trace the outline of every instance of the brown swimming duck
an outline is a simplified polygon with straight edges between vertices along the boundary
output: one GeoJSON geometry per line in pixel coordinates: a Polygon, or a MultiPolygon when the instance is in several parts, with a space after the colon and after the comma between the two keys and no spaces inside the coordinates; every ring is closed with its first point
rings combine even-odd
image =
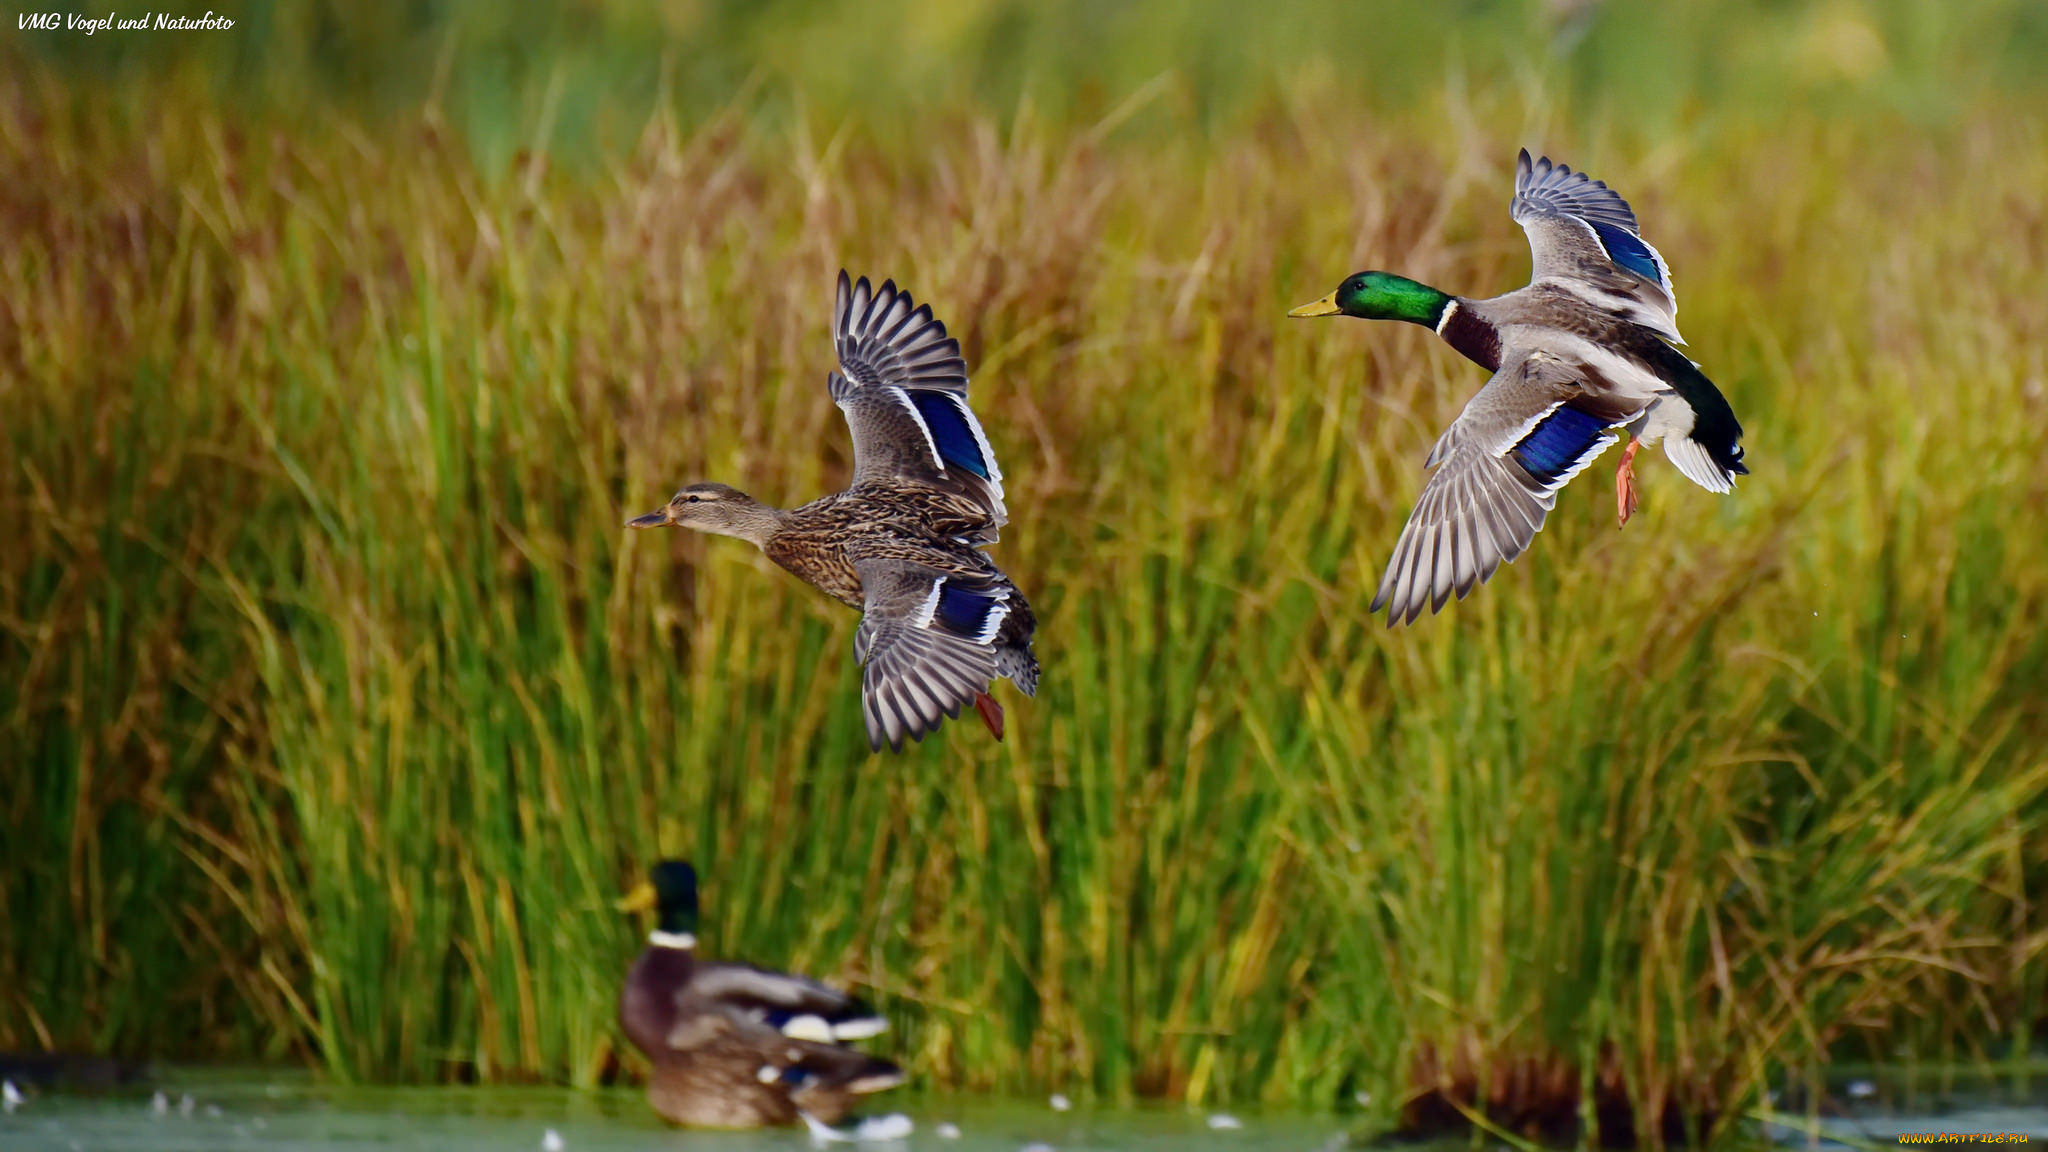
{"type": "Polygon", "coordinates": [[[968,405],[966,365],[943,324],[888,281],[876,292],[865,277],[853,283],[843,270],[838,279],[833,336],[841,369],[828,375],[829,394],[846,416],[855,449],[852,482],[848,490],[784,511],[720,483],[698,483],[682,488],[664,508],[627,521],[631,528],[678,526],[746,539],[788,572],[865,614],[854,643],[863,671],[863,708],[871,749],[920,739],[971,702],[998,740],[1003,736],[1003,710],[987,690],[996,676],[1009,679],[1028,696],[1034,695],[1040,669],[1030,646],[1036,622],[1023,596],[982,550],[1006,522],[1001,473],[987,437],[968,405]]]}
{"type": "Polygon", "coordinates": [[[1555,503],[1555,493],[1625,432],[1630,438],[1616,474],[1618,518],[1624,525],[1638,506],[1632,465],[1640,444],[1662,441],[1666,455],[1691,481],[1717,494],[1731,491],[1735,476],[1746,474],[1739,423],[1725,397],[1697,365],[1678,350],[1675,291],[1664,258],[1642,238],[1631,206],[1603,182],[1521,151],[1510,216],[1524,228],[1533,251],[1531,284],[1490,300],[1459,297],[1390,273],[1369,270],[1349,277],[1328,296],[1290,311],[1290,317],[1342,316],[1402,320],[1429,327],[1454,349],[1494,373],[1439,439],[1424,465],[1434,469],[1401,535],[1370,609],[1389,608],[1389,627],[1441,609],[1453,593],[1460,599],[1527,548],[1555,503]]]}
{"type": "Polygon", "coordinates": [[[672,1123],[691,1127],[742,1128],[794,1124],[801,1111],[828,1125],[843,1119],[858,1097],[892,1088],[905,1079],[898,1066],[845,1045],[886,1031],[886,1020],[852,997],[813,980],[734,962],[708,962],[696,958],[697,881],[690,863],[664,859],[620,906],[628,911],[658,910],[657,927],[627,976],[619,1001],[619,1019],[627,1036],[652,1062],[647,1096],[655,1110],[672,1123]]]}

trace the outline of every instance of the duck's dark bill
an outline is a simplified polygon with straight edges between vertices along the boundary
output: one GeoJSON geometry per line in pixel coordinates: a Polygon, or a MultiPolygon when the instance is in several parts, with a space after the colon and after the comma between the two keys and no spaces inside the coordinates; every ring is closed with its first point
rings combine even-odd
{"type": "Polygon", "coordinates": [[[626,526],[633,528],[648,528],[668,525],[666,510],[657,510],[631,519],[626,522],[626,526]]]}
{"type": "Polygon", "coordinates": [[[1322,316],[1338,314],[1341,310],[1335,300],[1334,292],[1321,299],[1295,308],[1288,313],[1288,317],[1301,318],[1322,316]]]}

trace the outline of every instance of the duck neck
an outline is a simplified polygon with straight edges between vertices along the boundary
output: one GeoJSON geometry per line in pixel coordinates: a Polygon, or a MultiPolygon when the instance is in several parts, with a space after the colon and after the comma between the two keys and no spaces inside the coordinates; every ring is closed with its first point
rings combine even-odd
{"type": "Polygon", "coordinates": [[[1450,347],[1490,371],[1498,371],[1501,361],[1501,338],[1496,325],[1480,316],[1466,302],[1447,296],[1431,326],[1450,347]]]}
{"type": "Polygon", "coordinates": [[[1370,286],[1362,296],[1362,313],[1370,318],[1396,319],[1436,329],[1440,326],[1442,319],[1455,303],[1453,296],[1429,285],[1403,277],[1382,273],[1377,283],[1370,286]]]}
{"type": "Polygon", "coordinates": [[[722,509],[719,523],[702,525],[704,530],[745,540],[760,548],[765,548],[770,540],[782,526],[786,511],[745,496],[726,501],[728,506],[722,509]]]}
{"type": "Polygon", "coordinates": [[[694,884],[689,891],[676,894],[663,901],[658,910],[657,928],[650,934],[649,942],[658,947],[673,949],[691,949],[695,948],[699,917],[694,884]]]}

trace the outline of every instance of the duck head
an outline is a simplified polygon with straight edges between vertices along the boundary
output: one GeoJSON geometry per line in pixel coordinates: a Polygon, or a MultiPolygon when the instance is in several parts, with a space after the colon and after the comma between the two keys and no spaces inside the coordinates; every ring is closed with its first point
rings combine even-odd
{"type": "Polygon", "coordinates": [[[1287,315],[1298,318],[1344,315],[1358,318],[1403,320],[1435,328],[1453,297],[1437,289],[1410,279],[1382,271],[1363,271],[1346,278],[1336,289],[1321,299],[1292,309],[1287,315]]]}
{"type": "Polygon", "coordinates": [[[709,482],[690,484],[679,490],[663,508],[625,521],[631,529],[676,526],[763,543],[776,526],[781,515],[779,511],[727,485],[709,482]]]}
{"type": "Polygon", "coordinates": [[[618,903],[619,910],[631,912],[657,911],[657,929],[652,938],[654,943],[672,947],[694,947],[698,921],[697,877],[693,868],[686,860],[661,860],[651,868],[647,879],[618,903]]]}

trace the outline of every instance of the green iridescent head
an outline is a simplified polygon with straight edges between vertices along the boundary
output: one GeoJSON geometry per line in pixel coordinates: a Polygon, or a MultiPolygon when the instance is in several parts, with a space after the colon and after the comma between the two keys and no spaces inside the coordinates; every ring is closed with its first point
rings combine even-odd
{"type": "Polygon", "coordinates": [[[617,905],[623,911],[658,911],[658,929],[665,934],[692,937],[697,930],[699,916],[696,873],[689,863],[679,860],[662,860],[651,869],[648,878],[617,905]]]}
{"type": "Polygon", "coordinates": [[[1427,285],[1393,274],[1379,271],[1363,271],[1348,277],[1331,293],[1319,300],[1293,309],[1287,315],[1297,318],[1342,315],[1361,318],[1402,320],[1435,328],[1452,296],[1427,285]]]}

